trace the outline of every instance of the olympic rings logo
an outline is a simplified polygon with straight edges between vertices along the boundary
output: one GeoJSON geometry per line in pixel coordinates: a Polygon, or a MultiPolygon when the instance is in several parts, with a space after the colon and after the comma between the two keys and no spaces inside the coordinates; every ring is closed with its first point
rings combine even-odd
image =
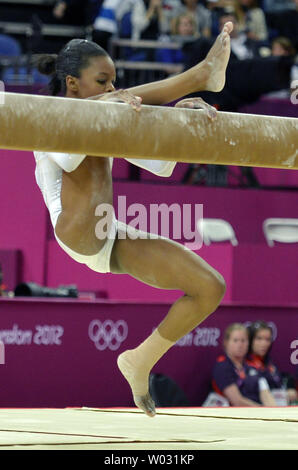
{"type": "Polygon", "coordinates": [[[96,319],[90,322],[88,330],[89,338],[93,341],[95,346],[98,350],[102,351],[108,348],[112,351],[118,350],[122,342],[127,338],[128,332],[128,327],[127,323],[123,320],[119,320],[115,322],[111,320],[106,320],[102,323],[101,321],[96,319]]]}

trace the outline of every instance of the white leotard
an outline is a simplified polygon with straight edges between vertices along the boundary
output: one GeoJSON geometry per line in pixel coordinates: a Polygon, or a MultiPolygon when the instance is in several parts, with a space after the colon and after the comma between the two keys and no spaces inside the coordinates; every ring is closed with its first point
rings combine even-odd
{"type": "MultiPolygon", "coordinates": [[[[46,205],[49,211],[52,224],[55,229],[58,218],[62,210],[61,203],[61,199],[62,177],[63,171],[70,172],[74,171],[83,161],[87,155],[69,154],[46,152],[34,152],[34,156],[36,161],[36,168],[35,175],[37,183],[42,193],[46,205]]],[[[177,162],[172,162],[153,160],[125,159],[133,164],[160,176],[167,177],[171,175],[177,162]]],[[[110,165],[112,171],[113,162],[113,158],[110,158],[110,165]]]]}
{"type": "MultiPolygon", "coordinates": [[[[55,232],[55,228],[59,215],[62,211],[61,198],[62,179],[63,171],[69,172],[73,171],[81,164],[86,155],[40,152],[34,152],[36,163],[36,181],[41,190],[46,205],[49,211],[54,231],[55,238],[62,249],[74,260],[87,266],[92,270],[99,273],[106,273],[111,271],[110,260],[115,238],[108,238],[103,247],[99,252],[89,256],[83,255],[74,251],[63,243],[57,236],[55,232]]],[[[171,162],[127,159],[128,161],[157,175],[162,176],[170,176],[177,162],[171,162]]],[[[114,215],[113,222],[111,228],[111,232],[116,233],[119,227],[123,229],[128,227],[122,222],[118,222],[114,215]]],[[[112,170],[113,158],[110,158],[110,165],[112,170]]]]}

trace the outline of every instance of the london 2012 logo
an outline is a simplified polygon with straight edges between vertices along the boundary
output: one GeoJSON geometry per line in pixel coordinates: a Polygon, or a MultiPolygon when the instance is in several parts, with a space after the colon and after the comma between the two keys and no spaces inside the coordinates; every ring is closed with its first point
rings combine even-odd
{"type": "Polygon", "coordinates": [[[93,341],[95,346],[97,350],[103,351],[107,349],[114,351],[118,349],[123,341],[127,338],[128,332],[128,327],[127,323],[123,320],[114,321],[109,319],[102,322],[98,319],[94,319],[94,320],[90,322],[88,330],[89,338],[93,341]]]}

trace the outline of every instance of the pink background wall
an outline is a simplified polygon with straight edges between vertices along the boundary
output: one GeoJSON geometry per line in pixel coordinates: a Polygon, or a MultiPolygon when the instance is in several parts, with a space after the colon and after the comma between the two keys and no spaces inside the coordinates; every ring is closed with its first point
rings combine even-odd
{"type": "MultiPolygon", "coordinates": [[[[130,389],[118,370],[116,362],[118,356],[122,351],[135,347],[149,335],[167,313],[170,304],[96,301],[88,302],[73,300],[24,299],[12,300],[0,299],[0,337],[5,345],[5,365],[0,365],[1,386],[0,391],[0,406],[5,407],[128,406],[133,406],[130,389]],[[96,337],[98,330],[89,326],[95,320],[109,323],[102,327],[106,335],[96,337]],[[122,334],[124,330],[119,327],[116,331],[120,336],[113,336],[112,329],[118,321],[125,322],[128,336],[122,334]]],[[[276,338],[272,348],[272,359],[280,370],[294,375],[296,370],[291,358],[293,351],[291,344],[297,337],[297,325],[298,305],[290,307],[262,306],[220,306],[216,312],[174,346],[154,367],[153,372],[164,374],[172,378],[184,391],[191,405],[199,406],[208,394],[213,366],[218,355],[222,353],[223,332],[227,326],[233,322],[245,323],[262,319],[272,324],[276,338]]]]}
{"type": "Polygon", "coordinates": [[[34,162],[33,154],[28,152],[17,152],[1,150],[0,155],[0,184],[1,192],[0,203],[0,249],[21,249],[23,258],[23,279],[43,280],[44,274],[44,261],[46,246],[46,225],[47,215],[43,205],[44,204],[40,204],[40,191],[34,181],[34,162]]]}
{"type": "MultiPolygon", "coordinates": [[[[166,203],[194,204],[203,204],[204,217],[223,218],[232,224],[239,242],[239,246],[233,247],[228,243],[213,244],[209,247],[203,246],[197,253],[223,274],[227,282],[227,292],[224,300],[263,301],[298,301],[298,291],[296,281],[298,270],[298,255],[297,244],[287,245],[276,244],[273,248],[268,248],[262,229],[262,222],[269,217],[297,217],[298,191],[277,191],[269,190],[212,188],[197,186],[176,185],[169,179],[155,177],[164,184],[144,181],[144,183],[116,181],[114,185],[114,201],[117,208],[118,195],[126,195],[126,206],[136,202],[146,205],[166,203]],[[278,285],[279,289],[272,289],[272,285],[278,285]]],[[[99,275],[72,261],[60,248],[53,239],[52,230],[49,226],[48,215],[34,177],[35,164],[32,153],[8,151],[2,150],[0,162],[0,185],[1,189],[0,210],[0,250],[20,250],[22,254],[21,279],[55,287],[61,284],[77,284],[81,291],[106,291],[108,298],[173,301],[180,293],[159,290],[143,285],[127,276],[108,275],[99,275]]],[[[114,173],[116,177],[127,163],[115,159],[114,173]]],[[[288,170],[297,178],[297,170],[288,170]]],[[[8,283],[8,272],[4,281],[8,283]]]]}

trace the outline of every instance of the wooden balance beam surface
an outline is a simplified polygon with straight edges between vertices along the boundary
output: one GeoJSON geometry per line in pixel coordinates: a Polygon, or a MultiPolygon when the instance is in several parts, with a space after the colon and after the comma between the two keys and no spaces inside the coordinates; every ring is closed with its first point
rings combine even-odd
{"type": "Polygon", "coordinates": [[[213,123],[202,110],[181,109],[169,107],[143,106],[140,112],[136,112],[127,104],[109,102],[9,93],[0,93],[0,148],[8,149],[84,154],[92,156],[123,158],[155,159],[169,161],[292,169],[298,169],[298,119],[292,118],[220,112],[213,123]]]}

